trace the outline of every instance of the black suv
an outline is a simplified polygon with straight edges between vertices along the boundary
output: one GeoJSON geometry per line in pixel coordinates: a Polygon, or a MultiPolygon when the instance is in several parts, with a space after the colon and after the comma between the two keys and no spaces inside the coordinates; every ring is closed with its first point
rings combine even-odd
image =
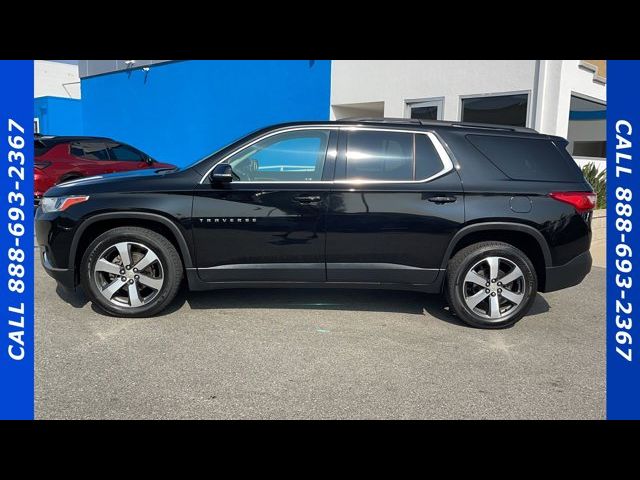
{"type": "Polygon", "coordinates": [[[69,288],[80,284],[95,304],[109,314],[128,317],[156,315],[172,301],[184,276],[192,290],[238,287],[337,287],[415,290],[428,293],[444,292],[454,312],[464,321],[476,327],[497,328],[512,325],[528,311],[538,291],[546,292],[577,285],[590,271],[591,212],[596,202],[593,191],[566,150],[567,140],[515,127],[400,119],[353,119],[345,121],[288,123],[262,129],[183,169],[154,169],[87,178],[56,186],[47,192],[37,213],[36,229],[44,267],[50,275],[69,288]]]}

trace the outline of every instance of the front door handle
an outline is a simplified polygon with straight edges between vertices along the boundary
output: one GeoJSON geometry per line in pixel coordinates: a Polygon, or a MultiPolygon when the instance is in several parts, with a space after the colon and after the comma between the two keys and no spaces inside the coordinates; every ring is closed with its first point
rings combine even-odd
{"type": "Polygon", "coordinates": [[[456,197],[452,196],[434,196],[428,198],[428,201],[438,204],[451,203],[456,201],[456,197]]]}
{"type": "Polygon", "coordinates": [[[321,197],[319,196],[296,196],[298,197],[294,197],[294,200],[300,203],[307,204],[319,203],[321,201],[321,197]]]}

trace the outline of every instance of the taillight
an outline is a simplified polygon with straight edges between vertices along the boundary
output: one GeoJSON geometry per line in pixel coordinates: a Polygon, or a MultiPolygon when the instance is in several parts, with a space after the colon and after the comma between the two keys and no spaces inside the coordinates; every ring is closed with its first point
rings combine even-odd
{"type": "Polygon", "coordinates": [[[558,201],[560,201],[572,205],[578,213],[584,213],[594,209],[596,205],[597,195],[592,192],[553,192],[548,195],[558,201]]]}
{"type": "Polygon", "coordinates": [[[41,161],[35,161],[34,163],[34,167],[38,169],[42,170],[51,165],[51,162],[41,161]]]}

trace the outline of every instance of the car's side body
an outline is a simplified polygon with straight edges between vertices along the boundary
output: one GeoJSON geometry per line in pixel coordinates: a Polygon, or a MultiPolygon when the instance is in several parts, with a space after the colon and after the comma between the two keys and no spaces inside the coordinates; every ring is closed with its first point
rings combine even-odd
{"type": "MultiPolygon", "coordinates": [[[[510,242],[529,255],[536,270],[540,290],[549,291],[577,284],[590,271],[590,213],[580,213],[572,206],[549,197],[550,192],[591,190],[579,173],[570,181],[529,181],[510,178],[469,141],[468,137],[486,135],[511,138],[542,139],[562,149],[564,140],[527,130],[466,125],[347,121],[283,124],[256,132],[189,168],[175,171],[153,169],[106,176],[101,180],[83,179],[54,187],[47,195],[89,194],[91,200],[55,214],[38,211],[36,228],[46,270],[69,288],[78,285],[78,269],[83,250],[93,238],[112,227],[125,225],[142,226],[161,232],[173,242],[181,256],[190,289],[198,290],[244,286],[250,287],[289,286],[386,288],[441,292],[448,260],[459,250],[473,242],[492,239],[510,242]],[[291,171],[291,180],[269,180],[269,167],[254,167],[260,180],[211,183],[209,176],[214,166],[238,155],[266,137],[303,130],[325,135],[326,145],[321,171],[315,172],[314,180],[298,178],[310,170],[306,167],[291,171]],[[390,135],[405,134],[413,140],[413,179],[356,181],[347,178],[346,154],[352,132],[386,132],[390,135]],[[442,165],[417,179],[416,148],[433,148],[442,165]]],[[[390,154],[390,171],[396,169],[397,158],[390,154]]]]}

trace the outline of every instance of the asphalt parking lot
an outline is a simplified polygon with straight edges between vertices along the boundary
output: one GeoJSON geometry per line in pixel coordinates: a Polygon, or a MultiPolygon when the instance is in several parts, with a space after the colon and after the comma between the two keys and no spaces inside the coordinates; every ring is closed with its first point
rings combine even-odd
{"type": "Polygon", "coordinates": [[[596,266],[581,285],[564,291],[538,295],[532,314],[509,330],[483,331],[466,327],[448,314],[440,297],[408,292],[353,290],[233,290],[190,293],[183,291],[168,313],[156,318],[130,320],[111,318],[95,312],[83,295],[61,291],[37,262],[36,271],[36,418],[67,419],[201,419],[460,419],[483,418],[514,419],[599,419],[605,415],[605,269],[596,266]]]}

